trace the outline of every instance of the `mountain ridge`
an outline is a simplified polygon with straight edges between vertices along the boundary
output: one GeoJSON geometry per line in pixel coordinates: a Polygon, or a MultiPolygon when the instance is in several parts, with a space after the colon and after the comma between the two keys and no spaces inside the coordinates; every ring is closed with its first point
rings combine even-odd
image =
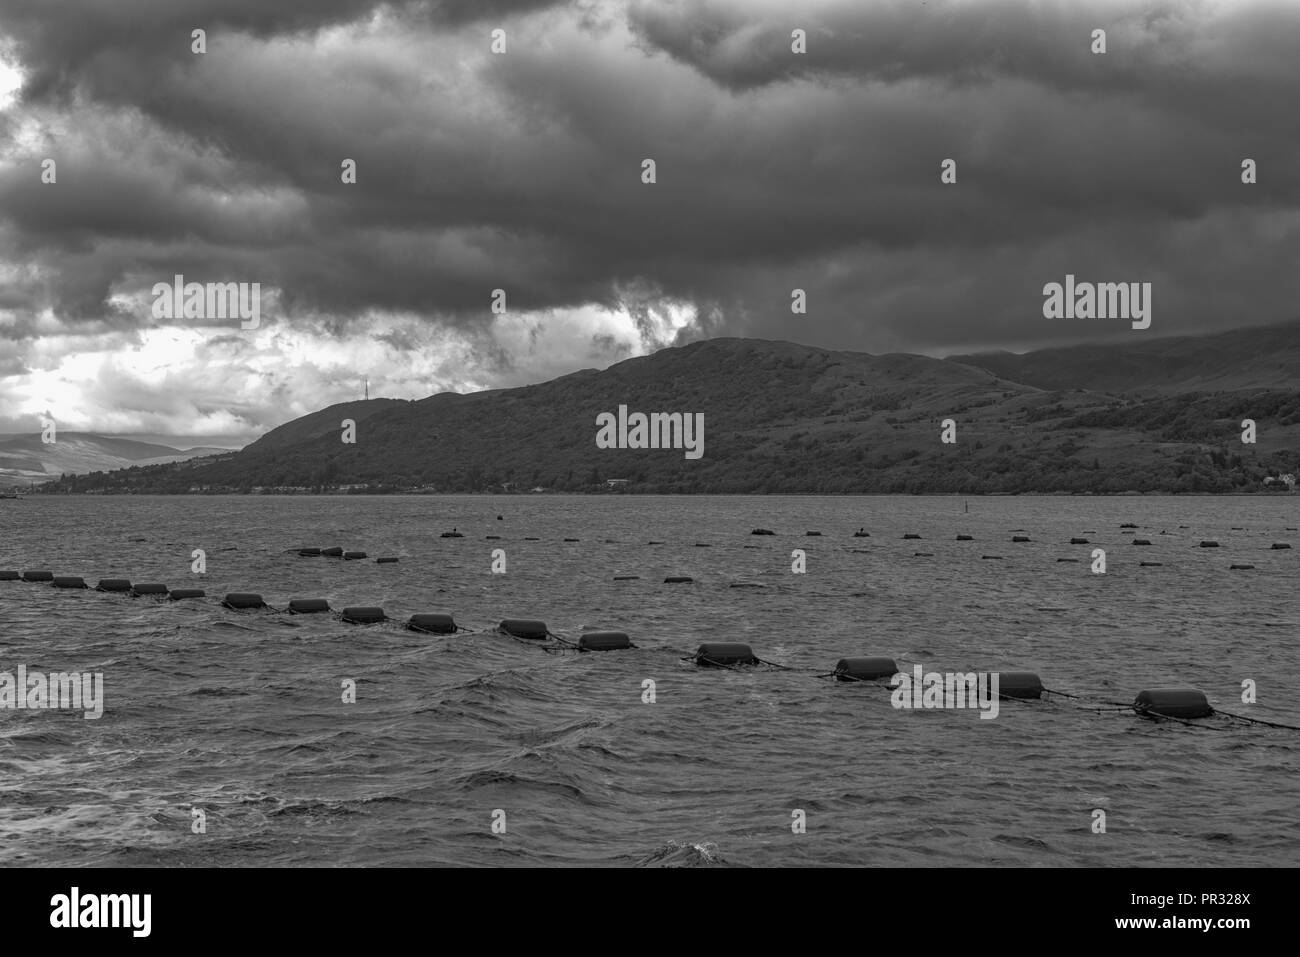
{"type": "Polygon", "coordinates": [[[55,482],[50,491],[195,491],[336,490],[353,486],[373,491],[594,491],[620,478],[619,489],[648,492],[1007,492],[1262,491],[1265,477],[1300,471],[1300,323],[1205,337],[1179,337],[1026,353],[936,358],[900,353],[881,355],[823,349],[785,341],[729,338],[703,340],[532,385],[465,394],[441,393],[413,401],[380,399],[334,405],[280,426],[236,454],[55,482]],[[677,450],[596,447],[597,417],[623,405],[631,412],[704,413],[704,455],[694,462],[677,450]],[[1258,442],[1242,444],[1240,421],[1257,420],[1258,442]],[[344,443],[343,419],[355,421],[356,443],[344,443]],[[1268,373],[1263,383],[1242,385],[1252,371],[1268,373]],[[949,419],[955,428],[955,444],[940,438],[949,419]],[[1045,378],[1055,369],[1067,386],[1051,387],[1045,378]]]}
{"type": "Polygon", "coordinates": [[[46,481],[65,473],[77,474],[106,469],[119,469],[142,465],[159,465],[230,452],[226,449],[201,447],[185,450],[125,437],[78,431],[56,431],[54,442],[44,443],[40,433],[0,437],[0,487],[11,487],[46,481]]]}

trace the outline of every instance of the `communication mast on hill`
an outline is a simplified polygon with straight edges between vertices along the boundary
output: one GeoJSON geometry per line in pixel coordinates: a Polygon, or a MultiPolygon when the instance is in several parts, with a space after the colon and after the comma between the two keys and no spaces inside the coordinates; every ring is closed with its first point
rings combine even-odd
{"type": "Polygon", "coordinates": [[[369,397],[368,388],[368,376],[365,380],[365,398],[367,401],[369,397]]]}

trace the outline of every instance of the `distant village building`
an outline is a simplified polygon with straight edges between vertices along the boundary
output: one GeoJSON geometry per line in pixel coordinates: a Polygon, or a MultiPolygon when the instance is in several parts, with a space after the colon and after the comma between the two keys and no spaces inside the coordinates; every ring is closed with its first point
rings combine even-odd
{"type": "Polygon", "coordinates": [[[606,485],[611,488],[628,484],[629,479],[623,478],[611,478],[606,480],[606,485]]]}

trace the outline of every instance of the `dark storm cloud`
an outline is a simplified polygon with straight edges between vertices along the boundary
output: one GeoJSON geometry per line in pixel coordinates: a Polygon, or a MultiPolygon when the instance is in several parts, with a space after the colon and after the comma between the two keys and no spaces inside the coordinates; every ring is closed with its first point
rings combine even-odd
{"type": "Polygon", "coordinates": [[[25,162],[0,169],[3,258],[39,264],[53,281],[19,286],[33,310],[48,296],[61,318],[120,327],[142,320],[109,297],[165,278],[250,279],[278,287],[289,313],[315,315],[323,335],[340,335],[367,310],[396,310],[469,330],[488,322],[491,289],[507,288],[512,311],[578,308],[592,303],[625,310],[649,343],[673,339],[654,314],[657,302],[693,303],[699,318],[688,335],[746,333],[867,350],[974,348],[1121,332],[1116,328],[1052,325],[1041,318],[1041,286],[1070,272],[1094,279],[1157,282],[1154,330],[1170,333],[1290,317],[1300,290],[1289,264],[1297,251],[1300,71],[1294,69],[1300,10],[1288,4],[898,3],[635,2],[631,4],[289,2],[0,0],[0,22],[28,73],[24,108],[75,117],[65,133],[26,147],[25,162]],[[46,154],[60,157],[59,187],[36,187],[35,163],[46,154]],[[494,17],[510,30],[508,55],[486,53],[494,17]],[[1240,160],[1259,160],[1261,185],[1241,185],[1240,160]],[[790,291],[807,289],[811,314],[791,316],[790,291]],[[208,55],[188,52],[192,27],[208,29],[208,55]],[[958,185],[939,183],[940,160],[958,160],[958,185]],[[1090,31],[1108,28],[1108,53],[1090,53],[1090,31]],[[792,28],[808,30],[808,54],[790,53],[792,28]],[[340,184],[342,158],[358,161],[358,184],[340,184]],[[644,157],[658,162],[657,185],[639,181],[644,157]],[[374,16],[395,18],[401,29],[368,30],[374,16]]]}
{"type": "Polygon", "coordinates": [[[1236,83],[1223,92],[1245,97],[1257,89],[1259,80],[1285,81],[1293,90],[1298,81],[1293,66],[1300,9],[1285,0],[1243,3],[1211,38],[1203,28],[1218,5],[1198,0],[1146,3],[1117,2],[1037,3],[1027,0],[937,0],[923,5],[911,0],[794,4],[744,0],[631,0],[629,24],[645,47],[661,50],[729,88],[744,89],[800,78],[852,78],[890,83],[923,77],[954,85],[1012,79],[1091,94],[1109,89],[1151,90],[1153,86],[1178,85],[1190,98],[1201,91],[1185,84],[1232,78],[1236,83]],[[1107,60],[1091,52],[1091,33],[1096,28],[1107,30],[1107,60]],[[807,53],[792,57],[792,31],[797,28],[806,32],[807,53]]]}
{"type": "Polygon", "coordinates": [[[382,9],[397,11],[418,24],[437,27],[517,14],[557,5],[561,0],[313,0],[114,0],[3,0],[0,4],[0,31],[17,42],[23,61],[33,65],[28,92],[35,97],[71,95],[86,74],[132,64],[131,72],[145,75],[164,61],[180,61],[190,54],[190,33],[197,27],[214,34],[224,28],[262,38],[310,33],[323,28],[357,22],[382,9]]]}

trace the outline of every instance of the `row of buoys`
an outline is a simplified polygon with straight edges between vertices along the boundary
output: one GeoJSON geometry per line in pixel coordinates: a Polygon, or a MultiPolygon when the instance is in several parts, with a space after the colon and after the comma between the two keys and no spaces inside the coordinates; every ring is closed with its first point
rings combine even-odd
{"type": "MultiPolygon", "coordinates": [[[[1136,697],[1132,706],[1138,714],[1185,719],[1207,717],[1214,713],[1204,693],[1198,689],[1184,688],[1143,689],[1136,697]]],[[[882,656],[839,658],[830,676],[842,681],[879,681],[900,673],[894,658],[882,656]]],[[[701,644],[692,659],[697,665],[707,667],[749,665],[761,663],[749,644],[735,642],[709,642],[701,644]]],[[[1023,700],[1040,700],[1047,690],[1038,674],[1031,672],[999,672],[999,697],[1023,700]]]]}
{"type": "MultiPolygon", "coordinates": [[[[133,583],[126,579],[100,579],[93,589],[102,592],[127,594],[133,597],[166,596],[173,600],[206,597],[202,589],[169,589],[164,583],[133,583]]],[[[59,576],[45,570],[28,570],[20,573],[12,570],[0,570],[0,581],[22,581],[28,583],[44,583],[60,589],[86,590],[91,588],[82,576],[59,576]]]]}
{"type": "MultiPolygon", "coordinates": [[[[1217,713],[1199,688],[1157,688],[1140,691],[1131,707],[1139,715],[1183,720],[1208,717],[1217,713]]],[[[495,629],[498,633],[529,642],[553,638],[582,652],[635,649],[626,632],[610,630],[583,632],[575,643],[554,635],[544,621],[533,619],[503,619],[495,629]]],[[[728,668],[768,663],[757,657],[749,644],[738,642],[705,642],[689,659],[699,666],[728,668]]],[[[841,681],[878,681],[899,673],[895,659],[882,656],[839,658],[829,676],[841,681]]],[[[1038,674],[1031,672],[999,672],[999,696],[1006,699],[1037,700],[1051,690],[1045,688],[1038,674]]],[[[206,597],[201,589],[171,589],[161,584],[133,584],[123,579],[102,579],[97,590],[135,595],[165,595],[172,599],[206,597]]],[[[442,613],[417,613],[405,622],[406,629],[433,634],[451,634],[461,629],[451,615],[442,613]]],[[[355,624],[376,624],[393,620],[378,606],[348,606],[339,613],[343,621],[355,624]]],[[[63,588],[89,588],[82,577],[56,576],[42,569],[23,572],[20,580],[63,588]]],[[[233,592],[224,596],[221,606],[234,610],[255,610],[269,608],[260,594],[233,592]]],[[[287,610],[291,614],[325,613],[332,611],[326,598],[292,599],[287,610]]],[[[0,581],[17,581],[21,577],[14,571],[0,571],[0,581]]]]}
{"type": "MultiPolygon", "coordinates": [[[[304,547],[298,549],[298,555],[305,557],[323,556],[350,559],[363,559],[367,557],[365,551],[346,551],[339,546],[326,548],[304,547]]],[[[776,536],[776,532],[769,528],[753,528],[750,534],[754,536],[776,536]]],[[[457,528],[439,535],[443,539],[462,538],[466,537],[457,528]]],[[[871,538],[870,533],[863,527],[852,534],[853,538],[871,538]]],[[[1076,536],[1070,538],[1070,545],[1090,544],[1089,539],[1076,536]]],[[[1032,540],[1027,536],[1017,535],[1010,540],[1016,543],[1027,543],[1032,540]]],[[[916,533],[907,533],[902,536],[902,540],[920,540],[922,536],[916,533]]],[[[1217,541],[1203,540],[1198,547],[1220,547],[1217,541]]],[[[957,534],[956,541],[974,541],[974,536],[967,534],[957,534]]],[[[398,562],[396,557],[383,557],[375,560],[381,564],[398,562]]],[[[823,532],[815,530],[807,530],[804,537],[823,537],[823,532]]],[[[1149,539],[1134,539],[1132,545],[1152,545],[1149,539]]],[[[1287,543],[1273,543],[1272,549],[1288,549],[1292,546],[1287,543]]],[[[1124,523],[1118,526],[1122,529],[1138,529],[1135,523],[1124,523]]],[[[564,537],[563,543],[578,543],[580,539],[573,537],[564,537]]],[[[485,535],[486,540],[501,540],[501,535],[485,535]]],[[[541,541],[539,537],[525,537],[523,541],[541,541]]],[[[695,543],[695,547],[712,547],[707,543],[695,543]]],[[[666,544],[660,541],[649,541],[649,545],[666,544]]],[[[1288,531],[1297,530],[1287,526],[1288,531]]],[[[1231,530],[1245,530],[1235,527],[1231,530]]],[[[605,543],[615,543],[607,539],[605,543]]]]}
{"type": "MultiPolygon", "coordinates": [[[[206,597],[202,589],[169,589],[163,584],[134,584],[124,579],[102,579],[97,590],[133,595],[165,596],[173,599],[206,597]]],[[[604,630],[583,632],[576,643],[567,642],[580,651],[603,651],[635,648],[626,632],[604,630]]],[[[503,619],[495,629],[499,633],[530,641],[540,641],[550,638],[566,641],[552,634],[544,621],[528,619],[503,619]]],[[[461,630],[451,615],[443,613],[416,613],[404,623],[409,630],[435,634],[450,634],[461,630]]],[[[54,584],[56,588],[89,588],[82,577],[56,576],[41,569],[23,573],[0,571],[0,581],[19,581],[54,584]]],[[[351,624],[376,624],[393,620],[379,606],[348,606],[338,613],[341,620],[351,624]]],[[[270,608],[259,593],[232,592],[225,595],[220,604],[227,609],[240,611],[270,608]]],[[[325,598],[296,598],[289,601],[287,612],[296,615],[334,612],[325,598]]]]}
{"type": "MultiPolygon", "coordinates": [[[[345,551],[342,547],[335,546],[327,548],[305,547],[297,550],[298,555],[304,557],[339,557],[345,560],[357,560],[368,558],[366,551],[356,550],[345,551]]],[[[398,557],[385,556],[374,559],[376,564],[390,564],[400,562],[398,557]]],[[[1284,542],[1275,542],[1270,545],[1270,550],[1291,550],[1292,544],[1284,542]]],[[[1090,540],[1082,537],[1070,537],[1070,545],[1090,545],[1090,540]]],[[[1208,548],[1221,547],[1217,541],[1205,540],[1199,543],[1199,547],[1208,548]]],[[[1016,535],[1010,540],[1014,543],[1028,543],[1032,540],[1028,536],[1016,535]]],[[[1135,546],[1152,546],[1150,539],[1135,539],[1130,542],[1135,546]]],[[[922,536],[915,533],[903,534],[903,540],[921,540],[922,536]]],[[[972,535],[960,534],[956,536],[956,541],[975,541],[972,535]]],[[[710,543],[696,542],[694,547],[711,547],[710,543]]],[[[773,534],[766,530],[756,529],[752,534],[773,534]]],[[[581,540],[574,538],[564,538],[564,543],[574,543],[581,540]]],[[[820,537],[823,533],[810,531],[807,535],[820,537]]],[[[871,537],[865,533],[855,533],[853,537],[871,537]]],[[[916,553],[916,556],[932,557],[932,553],[916,553]]],[[[660,545],[666,543],[652,540],[648,545],[660,545]]],[[[487,540],[500,540],[500,536],[490,535],[487,540]]],[[[58,587],[77,587],[74,583],[58,587]]],[[[526,538],[525,541],[537,541],[537,538],[526,538]]],[[[454,537],[464,537],[458,534],[454,537]]],[[[758,546],[743,546],[749,548],[758,546]]]]}
{"type": "MultiPolygon", "coordinates": [[[[1184,688],[1157,688],[1141,690],[1132,704],[1133,711],[1144,716],[1190,719],[1209,717],[1216,712],[1200,689],[1184,688]]],[[[841,681],[879,681],[899,673],[895,659],[883,656],[839,658],[829,676],[841,681]]],[[[701,644],[690,660],[703,667],[729,667],[757,664],[761,662],[748,644],[735,642],[709,642],[701,644]]],[[[998,672],[999,696],[1006,699],[1039,700],[1048,692],[1038,674],[1031,672],[998,672]]]]}
{"type": "MultiPolygon", "coordinates": [[[[757,536],[775,536],[777,532],[766,528],[753,528],[750,534],[757,536]]],[[[855,538],[870,538],[870,533],[863,526],[851,535],[855,538]]],[[[969,541],[974,540],[972,535],[965,534],[957,534],[956,541],[969,541]]],[[[1073,537],[1069,543],[1074,544],[1089,544],[1088,540],[1080,537],[1073,537]]],[[[905,540],[921,539],[920,535],[916,533],[906,533],[901,537],[905,540]]],[[[1140,526],[1133,523],[1125,523],[1118,526],[1122,529],[1136,529],[1140,526]]],[[[806,531],[804,536],[822,536],[822,531],[806,531]]],[[[1023,542],[1031,541],[1028,537],[1015,537],[1012,541],[1023,542]]],[[[1217,542],[1207,545],[1203,542],[1202,547],[1217,547],[1217,542]]],[[[1286,531],[1296,531],[1296,527],[1286,527],[1286,531]]],[[[1234,531],[1246,529],[1238,527],[1232,527],[1234,531]]],[[[1024,532],[1024,529],[1015,529],[1014,532],[1024,532]]],[[[1184,529],[1189,526],[1178,526],[1184,529]]]]}

